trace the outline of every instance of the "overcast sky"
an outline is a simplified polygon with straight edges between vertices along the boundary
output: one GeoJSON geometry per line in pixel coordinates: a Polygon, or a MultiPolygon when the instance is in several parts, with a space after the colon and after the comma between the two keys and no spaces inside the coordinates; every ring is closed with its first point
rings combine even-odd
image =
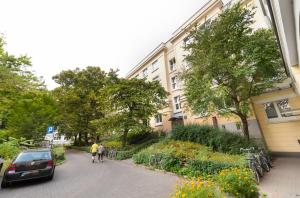
{"type": "Polygon", "coordinates": [[[6,48],[8,52],[16,55],[25,54],[32,57],[33,69],[38,76],[43,76],[49,89],[53,89],[56,85],[51,76],[59,73],[60,71],[68,69],[83,68],[87,66],[99,66],[106,71],[110,68],[118,68],[120,76],[125,76],[128,71],[133,67],[152,50],[159,44],[169,39],[172,33],[204,4],[208,0],[95,0],[0,0],[0,33],[4,34],[7,44],[6,48]]]}

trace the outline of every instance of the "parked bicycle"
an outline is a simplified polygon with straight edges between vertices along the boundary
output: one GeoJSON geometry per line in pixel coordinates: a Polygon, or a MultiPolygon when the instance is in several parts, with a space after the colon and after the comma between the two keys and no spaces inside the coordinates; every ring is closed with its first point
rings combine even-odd
{"type": "Polygon", "coordinates": [[[255,155],[259,162],[261,166],[265,171],[269,172],[271,167],[272,167],[271,161],[268,155],[262,150],[261,149],[258,153],[258,154],[255,155]]]}
{"type": "Polygon", "coordinates": [[[110,150],[109,149],[107,156],[109,159],[115,159],[117,155],[117,151],[114,149],[110,150]]]}
{"type": "Polygon", "coordinates": [[[163,160],[163,156],[160,154],[154,154],[150,156],[149,162],[149,166],[154,167],[158,167],[162,169],[163,169],[161,161],[163,160]]]}
{"type": "Polygon", "coordinates": [[[256,182],[259,183],[260,181],[260,177],[264,176],[263,175],[263,170],[257,159],[253,153],[255,149],[253,148],[255,147],[250,147],[252,148],[242,148],[239,150],[246,153],[246,159],[248,162],[248,167],[253,171],[256,182]]]}

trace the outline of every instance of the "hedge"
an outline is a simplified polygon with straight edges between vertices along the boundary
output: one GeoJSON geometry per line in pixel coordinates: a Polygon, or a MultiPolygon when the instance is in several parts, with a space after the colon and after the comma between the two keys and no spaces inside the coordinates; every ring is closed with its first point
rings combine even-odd
{"type": "Polygon", "coordinates": [[[224,130],[205,125],[176,125],[171,132],[171,138],[176,140],[189,141],[197,143],[211,147],[215,151],[226,153],[235,154],[240,154],[240,148],[253,147],[259,147],[251,140],[249,141],[244,137],[238,134],[235,134],[231,132],[224,130]]]}

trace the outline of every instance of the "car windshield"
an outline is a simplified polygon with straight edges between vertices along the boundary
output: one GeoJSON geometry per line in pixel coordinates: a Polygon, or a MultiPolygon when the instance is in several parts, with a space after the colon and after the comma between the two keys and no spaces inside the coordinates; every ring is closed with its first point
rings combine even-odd
{"type": "Polygon", "coordinates": [[[20,155],[16,158],[15,162],[33,161],[42,160],[50,160],[51,158],[50,152],[48,151],[40,151],[36,152],[26,152],[19,154],[20,155]]]}

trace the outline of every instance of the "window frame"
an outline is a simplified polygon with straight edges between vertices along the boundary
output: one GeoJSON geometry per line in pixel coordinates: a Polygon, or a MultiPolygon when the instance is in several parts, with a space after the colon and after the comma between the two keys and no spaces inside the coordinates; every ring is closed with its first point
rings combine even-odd
{"type": "Polygon", "coordinates": [[[162,113],[158,113],[154,116],[155,124],[156,125],[161,125],[163,122],[163,117],[162,113]]]}
{"type": "Polygon", "coordinates": [[[172,90],[175,90],[179,88],[178,83],[178,76],[176,75],[174,76],[172,76],[171,79],[171,86],[172,90]],[[174,82],[173,80],[174,78],[174,82]]]}
{"type": "Polygon", "coordinates": [[[142,74],[143,78],[147,78],[149,74],[148,73],[148,68],[146,66],[146,68],[142,70],[142,74]]]}
{"type": "Polygon", "coordinates": [[[265,114],[267,121],[272,122],[270,123],[282,122],[286,122],[295,120],[299,120],[300,118],[300,113],[299,109],[294,109],[290,106],[289,99],[290,98],[283,98],[283,99],[271,101],[263,103],[263,106],[265,114]],[[275,111],[277,117],[269,117],[266,110],[266,106],[267,104],[271,104],[273,107],[275,111]],[[282,111],[279,105],[278,104],[282,101],[283,101],[285,100],[287,101],[288,109],[287,111],[282,111]],[[292,114],[288,116],[283,116],[283,114],[286,114],[290,112],[292,114]],[[294,115],[293,116],[293,112],[299,112],[298,114],[294,115]]]}
{"type": "Polygon", "coordinates": [[[181,111],[181,108],[180,95],[173,97],[173,101],[174,111],[177,112],[181,111]]]}
{"type": "Polygon", "coordinates": [[[152,72],[154,72],[158,70],[159,69],[159,65],[158,60],[154,60],[156,61],[153,61],[151,65],[152,69],[152,72]]]}
{"type": "Polygon", "coordinates": [[[177,69],[176,66],[176,60],[174,56],[173,58],[169,60],[170,71],[175,71],[177,69]]]}

